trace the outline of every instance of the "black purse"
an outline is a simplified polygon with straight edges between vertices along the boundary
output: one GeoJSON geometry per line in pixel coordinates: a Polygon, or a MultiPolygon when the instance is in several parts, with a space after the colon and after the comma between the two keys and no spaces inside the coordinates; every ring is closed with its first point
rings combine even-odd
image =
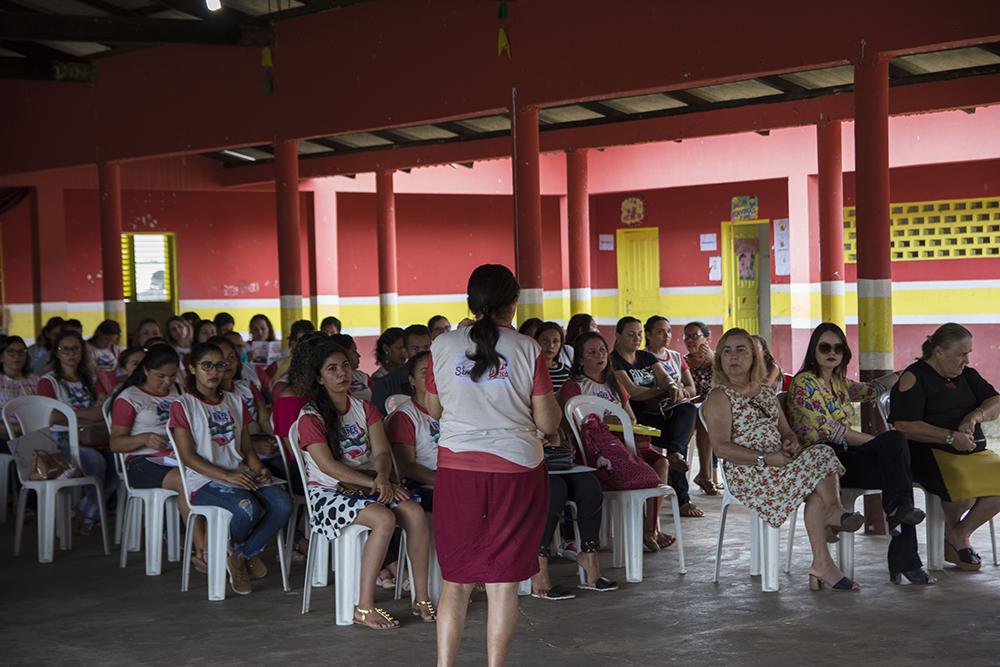
{"type": "Polygon", "coordinates": [[[546,469],[554,472],[570,470],[574,464],[572,450],[566,447],[560,446],[545,446],[543,450],[546,469]]]}

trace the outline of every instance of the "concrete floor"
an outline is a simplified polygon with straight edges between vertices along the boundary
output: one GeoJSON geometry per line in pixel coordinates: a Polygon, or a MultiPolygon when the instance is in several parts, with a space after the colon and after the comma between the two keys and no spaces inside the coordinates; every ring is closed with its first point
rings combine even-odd
{"type": "MultiPolygon", "coordinates": [[[[694,500],[708,512],[705,519],[684,519],[688,575],[678,575],[675,548],[645,557],[645,580],[611,593],[585,593],[572,601],[552,602],[521,598],[519,632],[510,657],[510,665],[650,665],[668,663],[707,665],[841,665],[846,662],[889,665],[1000,665],[1000,569],[992,565],[988,529],[979,530],[974,543],[986,562],[980,573],[942,572],[936,588],[893,586],[887,580],[884,555],[887,537],[858,536],[856,579],[865,587],[861,593],[811,593],[807,586],[808,548],[800,521],[793,572],[782,576],[780,593],[761,594],[758,579],[748,577],[747,522],[744,509],[731,511],[720,584],[711,583],[720,498],[698,497],[694,500]]],[[[434,665],[435,631],[406,614],[406,602],[394,602],[383,594],[379,601],[403,620],[402,629],[378,634],[359,627],[334,626],[332,589],[314,589],[311,614],[300,616],[303,565],[293,566],[293,592],[283,593],[276,573],[260,583],[253,595],[208,603],[204,576],[193,573],[191,592],[179,593],[180,564],[165,562],[163,576],[145,577],[141,554],[132,554],[126,571],[117,568],[117,556],[103,557],[97,538],[76,538],[72,552],[56,552],[55,563],[37,564],[34,525],[26,526],[22,556],[12,558],[13,526],[11,520],[0,528],[0,655],[4,664],[104,665],[159,664],[304,664],[321,662],[342,665],[434,665]]],[[[460,665],[485,665],[485,598],[477,593],[470,608],[460,665]]],[[[554,558],[553,577],[565,585],[575,584],[573,564],[554,558]]],[[[625,572],[608,568],[604,574],[623,582],[625,572]]],[[[610,566],[610,553],[602,553],[602,562],[610,566]]]]}

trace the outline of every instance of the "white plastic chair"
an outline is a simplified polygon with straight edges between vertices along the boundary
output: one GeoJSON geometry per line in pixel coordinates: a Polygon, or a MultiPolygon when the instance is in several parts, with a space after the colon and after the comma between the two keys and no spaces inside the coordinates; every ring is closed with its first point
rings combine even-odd
{"type": "MultiPolygon", "coordinates": [[[[114,532],[114,541],[116,545],[121,543],[123,530],[123,523],[126,513],[125,509],[127,505],[128,489],[125,479],[124,467],[119,467],[119,462],[115,459],[115,471],[118,477],[117,497],[117,505],[114,532]]],[[[111,420],[111,398],[109,397],[102,405],[102,413],[109,435],[112,427],[111,420]]],[[[139,551],[138,531],[134,529],[130,532],[134,537],[133,543],[129,545],[129,551],[139,551]]]]}
{"type": "MultiPolygon", "coordinates": [[[[359,601],[361,560],[364,544],[370,528],[354,523],[342,530],[333,545],[334,568],[337,574],[335,597],[336,625],[353,625],[354,610],[359,601]]],[[[310,497],[306,492],[306,506],[309,519],[310,533],[303,592],[302,614],[308,613],[310,609],[312,587],[318,578],[322,581],[321,585],[325,586],[328,569],[330,541],[315,529],[314,510],[310,497]]],[[[290,447],[299,469],[303,487],[307,489],[308,481],[304,460],[299,444],[297,419],[289,431],[290,447]]]]}
{"type": "MultiPolygon", "coordinates": [[[[284,478],[288,483],[287,489],[292,501],[292,509],[286,529],[285,540],[285,562],[291,567],[292,560],[291,556],[295,540],[295,531],[300,519],[301,514],[305,511],[306,496],[294,492],[292,485],[292,474],[288,464],[284,442],[280,436],[273,435],[284,472],[284,478]]],[[[274,415],[272,411],[270,420],[272,433],[274,433],[274,415]]]]}
{"type": "MultiPolygon", "coordinates": [[[[750,511],[750,576],[761,576],[761,588],[763,592],[775,592],[779,591],[780,547],[780,531],[766,522],[755,511],[750,511]]],[[[721,561],[722,548],[729,505],[741,505],[743,504],[730,493],[730,483],[725,479],[724,465],[720,470],[724,485],[724,489],[720,519],[720,525],[716,551],[713,583],[718,583],[721,561]]],[[[698,411],[698,417],[704,429],[709,432],[704,419],[702,404],[698,411]]],[[[797,509],[792,512],[790,518],[793,526],[797,515],[797,509]]]]}
{"type": "Polygon", "coordinates": [[[411,396],[404,394],[391,394],[385,401],[386,414],[388,415],[395,411],[399,406],[407,401],[411,400],[411,396]]]}
{"type": "MultiPolygon", "coordinates": [[[[940,497],[928,491],[915,482],[914,487],[920,489],[925,494],[926,519],[925,517],[927,552],[927,570],[944,570],[944,560],[945,519],[940,497]]],[[[884,392],[876,402],[876,406],[888,430],[892,428],[888,420],[890,408],[890,400],[891,392],[884,392]]],[[[989,520],[989,526],[994,566],[1000,565],[1000,556],[998,552],[995,523],[994,517],[989,520]]]]}
{"type": "MultiPolygon", "coordinates": [[[[37,500],[38,558],[41,563],[52,562],[56,530],[58,524],[61,549],[65,550],[71,548],[71,489],[94,486],[99,507],[104,554],[109,555],[106,508],[104,502],[102,481],[91,475],[57,480],[37,480],[25,479],[18,468],[18,476],[21,486],[16,513],[14,556],[19,555],[28,492],[35,491],[37,500]]],[[[26,396],[12,399],[2,407],[2,418],[8,433],[14,433],[13,426],[15,421],[19,423],[22,434],[49,428],[53,411],[62,414],[66,420],[71,462],[77,469],[82,471],[76,414],[70,407],[57,400],[40,396],[26,396]]]]}
{"type": "MultiPolygon", "coordinates": [[[[679,562],[679,574],[685,574],[686,570],[679,507],[674,489],[662,484],[654,488],[604,492],[605,505],[608,509],[607,515],[611,520],[613,567],[625,566],[626,580],[630,583],[641,583],[643,574],[643,552],[642,545],[643,513],[646,500],[659,496],[669,498],[671,503],[679,562]]],[[[636,453],[634,434],[630,418],[621,406],[597,397],[580,395],[572,398],[565,405],[564,412],[582,456],[587,459],[580,432],[580,426],[590,414],[604,415],[608,413],[620,420],[623,426],[623,440],[632,453],[636,453]]]]}
{"type": "MultiPolygon", "coordinates": [[[[208,599],[212,601],[224,600],[226,596],[226,582],[228,547],[230,534],[229,527],[232,517],[231,512],[218,506],[194,504],[190,504],[182,556],[182,574],[181,591],[186,593],[189,587],[190,564],[194,530],[199,516],[203,517],[206,522],[208,581],[208,599]]],[[[167,435],[177,461],[185,497],[191,499],[186,479],[186,468],[171,429],[167,427],[167,435]]],[[[288,576],[283,539],[283,534],[280,529],[276,534],[277,550],[281,571],[283,590],[289,592],[288,576]]]]}
{"type": "Polygon", "coordinates": [[[11,454],[0,453],[0,523],[6,523],[7,519],[7,511],[9,496],[13,495],[13,487],[11,484],[11,467],[14,463],[14,458],[11,454]]]}

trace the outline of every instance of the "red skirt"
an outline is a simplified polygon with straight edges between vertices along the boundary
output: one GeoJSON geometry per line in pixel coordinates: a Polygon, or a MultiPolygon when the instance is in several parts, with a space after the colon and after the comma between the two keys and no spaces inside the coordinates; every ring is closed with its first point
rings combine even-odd
{"type": "Polygon", "coordinates": [[[434,489],[434,529],[437,554],[444,580],[456,583],[503,583],[524,581],[538,572],[538,547],[547,521],[549,485],[545,466],[541,465],[534,470],[521,473],[491,473],[437,468],[434,489]]]}

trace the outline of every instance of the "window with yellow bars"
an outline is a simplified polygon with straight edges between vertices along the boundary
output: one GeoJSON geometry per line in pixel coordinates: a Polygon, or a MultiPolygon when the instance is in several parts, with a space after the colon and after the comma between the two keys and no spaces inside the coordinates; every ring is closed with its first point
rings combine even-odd
{"type": "Polygon", "coordinates": [[[171,234],[130,233],[121,235],[121,247],[123,274],[123,294],[126,301],[149,302],[173,302],[173,239],[171,234]]]}
{"type": "MultiPolygon", "coordinates": [[[[1000,197],[903,203],[890,204],[892,261],[986,258],[1000,258],[1000,197]]],[[[856,235],[856,212],[854,207],[845,207],[844,240],[845,262],[852,263],[857,261],[856,235]]]]}

